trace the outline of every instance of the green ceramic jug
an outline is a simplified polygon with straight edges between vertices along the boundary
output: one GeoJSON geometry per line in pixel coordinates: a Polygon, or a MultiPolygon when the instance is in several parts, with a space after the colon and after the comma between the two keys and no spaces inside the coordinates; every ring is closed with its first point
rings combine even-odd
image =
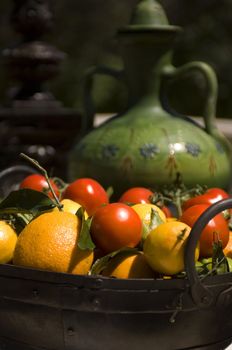
{"type": "MultiPolygon", "coordinates": [[[[118,38],[124,65],[124,72],[113,71],[109,68],[96,68],[93,73],[109,74],[125,79],[129,92],[128,107],[122,115],[117,115],[99,127],[91,130],[77,142],[70,153],[69,170],[70,180],[80,177],[92,177],[98,180],[104,187],[113,186],[114,192],[117,196],[128,188],[134,186],[145,186],[151,188],[159,188],[165,185],[172,183],[179,173],[186,187],[192,187],[197,184],[211,186],[217,186],[228,189],[230,179],[230,163],[231,148],[230,144],[216,127],[215,116],[217,93],[217,80],[213,69],[204,62],[191,62],[179,68],[172,66],[172,51],[174,40],[180,28],[176,26],[169,25],[165,12],[159,3],[153,0],[140,0],[134,11],[130,24],[118,31],[118,38]],[[177,79],[190,71],[200,71],[206,79],[207,85],[207,96],[203,115],[204,127],[200,127],[188,117],[172,115],[164,107],[161,99],[163,82],[168,79],[177,79]]],[[[87,113],[86,126],[88,130],[92,125],[92,113],[87,113]]],[[[86,85],[91,89],[91,74],[86,85]]]]}

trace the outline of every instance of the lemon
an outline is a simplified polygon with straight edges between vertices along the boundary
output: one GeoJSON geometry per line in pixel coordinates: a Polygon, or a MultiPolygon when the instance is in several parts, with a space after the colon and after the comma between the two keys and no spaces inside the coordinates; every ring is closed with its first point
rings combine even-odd
{"type": "Polygon", "coordinates": [[[5,221],[1,220],[0,221],[0,263],[7,263],[11,261],[13,256],[14,251],[17,240],[17,235],[13,228],[7,223],[5,221]]]}
{"type": "Polygon", "coordinates": [[[124,279],[137,278],[154,278],[155,275],[154,272],[148,264],[142,252],[132,253],[130,255],[124,256],[119,255],[112,258],[109,262],[106,268],[103,270],[102,275],[110,277],[120,278],[124,279]]]}
{"type": "Polygon", "coordinates": [[[140,217],[144,224],[150,225],[151,221],[151,217],[152,211],[153,210],[155,214],[157,214],[160,221],[165,222],[166,220],[166,216],[164,212],[157,206],[153,204],[145,203],[139,203],[132,206],[132,207],[137,213],[140,217]]]}
{"type": "MultiPolygon", "coordinates": [[[[191,228],[186,224],[179,221],[170,221],[164,223],[160,225],[150,232],[145,241],[143,247],[144,254],[147,261],[153,270],[161,274],[170,275],[174,275],[184,270],[184,255],[185,247],[191,228]]],[[[195,259],[197,262],[199,255],[199,244],[196,250],[195,259]]]]}
{"type": "Polygon", "coordinates": [[[166,217],[165,213],[157,206],[153,204],[147,203],[139,203],[132,206],[132,207],[137,213],[142,221],[143,225],[142,239],[141,241],[142,245],[144,241],[151,231],[153,229],[159,225],[167,220],[166,217]]]}

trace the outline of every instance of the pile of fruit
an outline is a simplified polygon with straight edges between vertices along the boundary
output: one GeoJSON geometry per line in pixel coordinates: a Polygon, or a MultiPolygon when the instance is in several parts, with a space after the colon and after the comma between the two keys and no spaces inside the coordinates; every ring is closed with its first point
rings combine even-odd
{"type": "MultiPolygon", "coordinates": [[[[49,178],[45,170],[39,166],[36,161],[31,160],[41,173],[29,175],[19,185],[19,189],[12,192],[0,202],[0,263],[7,263],[32,268],[57,272],[77,274],[100,275],[117,278],[161,278],[165,279],[185,277],[184,255],[186,243],[192,227],[200,215],[212,204],[222,199],[230,197],[228,193],[219,188],[201,188],[197,186],[193,189],[187,189],[179,182],[168,188],[158,191],[142,187],[133,187],[122,193],[120,198],[112,199],[112,189],[104,189],[99,182],[90,178],[82,178],[68,184],[56,178],[49,178]]],[[[219,214],[209,221],[202,233],[195,252],[196,269],[201,275],[226,273],[232,271],[232,247],[231,214],[230,210],[219,214]]]]}

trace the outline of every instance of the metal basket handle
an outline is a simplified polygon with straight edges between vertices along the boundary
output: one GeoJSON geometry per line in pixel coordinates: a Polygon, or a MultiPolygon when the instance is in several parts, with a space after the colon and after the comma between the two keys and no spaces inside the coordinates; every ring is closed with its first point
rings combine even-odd
{"type": "Polygon", "coordinates": [[[232,208],[232,198],[227,198],[229,199],[224,199],[212,205],[208,208],[202,214],[195,223],[190,233],[189,237],[187,241],[185,252],[185,265],[187,276],[189,281],[189,285],[192,297],[195,303],[200,307],[207,307],[214,303],[216,297],[201,281],[197,273],[195,266],[195,250],[200,237],[202,231],[211,219],[221,212],[230,208],[232,208]]]}

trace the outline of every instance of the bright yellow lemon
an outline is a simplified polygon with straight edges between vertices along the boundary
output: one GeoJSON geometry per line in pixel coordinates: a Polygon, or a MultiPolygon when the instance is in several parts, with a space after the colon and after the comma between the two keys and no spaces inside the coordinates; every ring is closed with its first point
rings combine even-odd
{"type": "Polygon", "coordinates": [[[17,235],[13,228],[7,223],[5,221],[1,220],[0,221],[0,263],[7,263],[11,261],[14,253],[15,247],[17,240],[17,235]]]}
{"type": "MultiPolygon", "coordinates": [[[[150,232],[145,241],[143,247],[144,254],[147,261],[153,270],[161,274],[170,275],[174,275],[179,273],[184,270],[184,255],[185,247],[191,228],[186,224],[179,221],[170,221],[160,225],[150,232]]],[[[199,256],[199,245],[196,250],[195,259],[198,260],[199,256]]]]}

